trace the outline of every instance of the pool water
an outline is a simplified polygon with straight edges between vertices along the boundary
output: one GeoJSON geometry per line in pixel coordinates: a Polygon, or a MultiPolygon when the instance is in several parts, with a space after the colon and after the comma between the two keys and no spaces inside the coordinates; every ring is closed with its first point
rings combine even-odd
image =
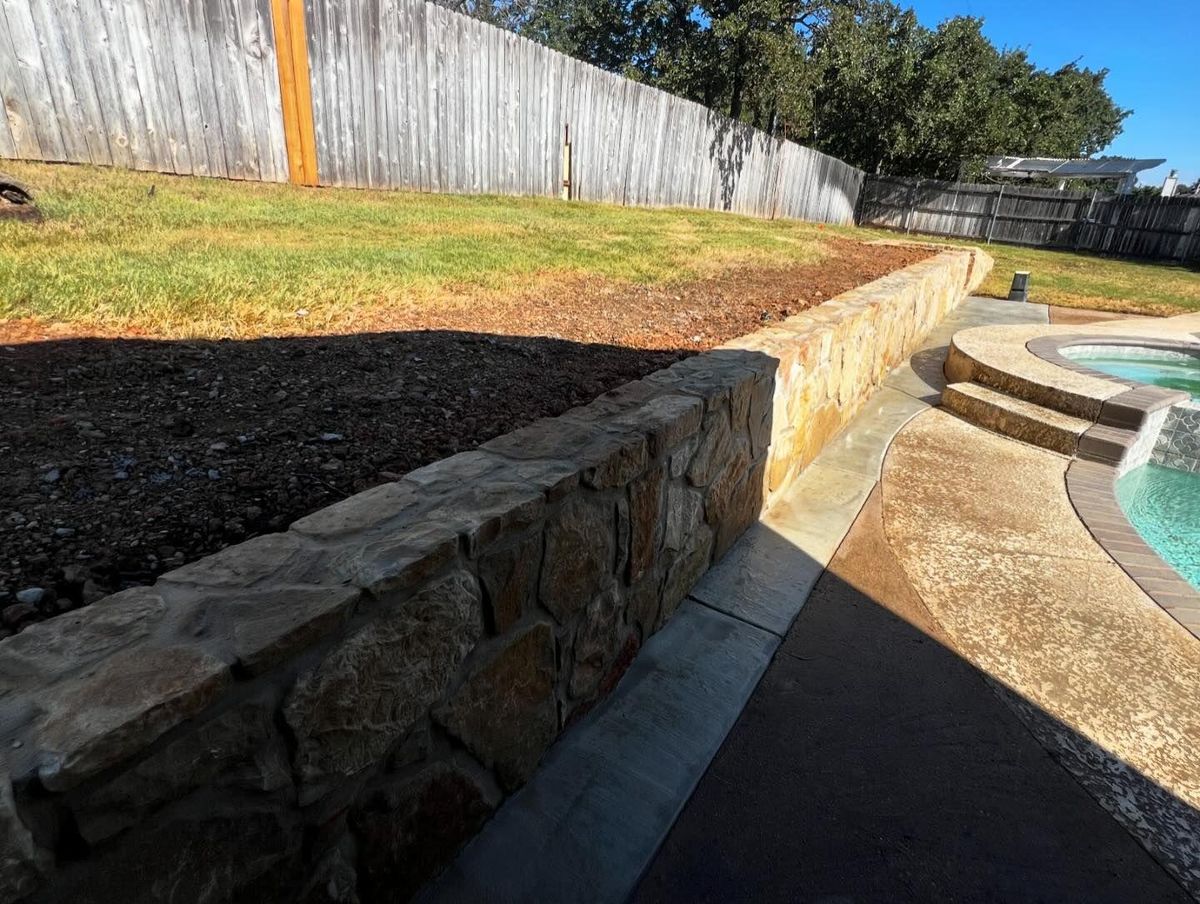
{"type": "Polygon", "coordinates": [[[1117,482],[1117,498],[1127,517],[1145,541],[1195,588],[1200,590],[1200,474],[1170,469],[1151,463],[1130,472],[1117,482]]]}
{"type": "Polygon", "coordinates": [[[1200,358],[1189,355],[1180,355],[1178,360],[1162,358],[1140,358],[1099,352],[1071,356],[1070,360],[1111,376],[1187,392],[1195,399],[1200,399],[1200,358]]]}

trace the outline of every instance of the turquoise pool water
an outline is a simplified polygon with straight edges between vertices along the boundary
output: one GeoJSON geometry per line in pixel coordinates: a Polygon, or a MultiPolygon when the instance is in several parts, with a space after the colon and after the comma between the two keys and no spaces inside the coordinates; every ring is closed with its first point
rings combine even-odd
{"type": "Polygon", "coordinates": [[[1073,361],[1112,376],[1190,393],[1192,398],[1200,399],[1200,358],[1189,356],[1180,356],[1182,360],[1166,360],[1159,358],[1139,358],[1101,352],[1090,352],[1078,355],[1070,355],[1067,349],[1068,356],[1073,361]]]}
{"type": "Polygon", "coordinates": [[[1130,521],[1147,543],[1194,587],[1200,591],[1200,475],[1172,469],[1153,464],[1147,464],[1122,477],[1117,483],[1117,499],[1130,521]]]}

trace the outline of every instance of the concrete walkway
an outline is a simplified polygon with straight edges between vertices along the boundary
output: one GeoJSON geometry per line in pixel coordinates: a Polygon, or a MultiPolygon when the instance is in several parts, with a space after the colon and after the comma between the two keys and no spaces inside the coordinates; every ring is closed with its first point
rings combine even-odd
{"type": "Polygon", "coordinates": [[[929,347],[891,375],[860,416],[700,585],[666,628],[648,643],[614,694],[555,745],[531,783],[511,798],[447,873],[423,894],[423,901],[507,901],[621,902],[634,893],[640,900],[1179,900],[1181,889],[1045,752],[973,667],[947,647],[889,551],[880,527],[878,486],[885,452],[899,430],[939,400],[946,343],[957,330],[990,323],[1048,323],[1046,307],[970,299],[928,340],[929,347]]]}
{"type": "Polygon", "coordinates": [[[1171,902],[1188,899],[1167,873],[1052,759],[973,667],[945,645],[883,536],[880,494],[876,491],[783,643],[761,684],[674,828],[634,898],[638,902],[1001,901],[1171,902]]]}

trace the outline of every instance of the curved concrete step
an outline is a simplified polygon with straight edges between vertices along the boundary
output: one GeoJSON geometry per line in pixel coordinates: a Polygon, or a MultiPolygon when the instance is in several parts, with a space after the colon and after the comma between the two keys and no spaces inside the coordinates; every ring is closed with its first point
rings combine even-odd
{"type": "Polygon", "coordinates": [[[971,423],[997,433],[1034,445],[1067,455],[1075,455],[1081,435],[1093,426],[1092,421],[1070,415],[972,383],[954,383],[946,387],[942,399],[942,405],[971,423]]]}
{"type": "Polygon", "coordinates": [[[1039,337],[1038,327],[984,327],[963,331],[955,335],[948,352],[945,371],[949,383],[974,383],[1029,403],[1095,422],[1099,417],[1105,402],[1126,388],[1120,384],[1074,372],[1038,358],[1026,348],[1027,341],[1039,337]]]}

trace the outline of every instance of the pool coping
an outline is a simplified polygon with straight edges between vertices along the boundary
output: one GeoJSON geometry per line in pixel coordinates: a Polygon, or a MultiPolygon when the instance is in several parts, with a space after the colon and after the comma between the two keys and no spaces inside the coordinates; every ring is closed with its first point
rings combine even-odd
{"type": "Polygon", "coordinates": [[[1067,466],[1066,486],[1069,499],[1086,528],[1107,553],[1152,600],[1194,636],[1200,639],[1200,592],[1194,588],[1146,542],[1126,516],[1116,496],[1116,482],[1152,413],[1192,399],[1188,393],[1154,386],[1109,375],[1067,358],[1061,351],[1071,346],[1094,345],[1138,346],[1200,355],[1200,348],[1194,343],[1141,337],[1079,334],[1042,336],[1029,341],[1025,347],[1038,358],[1073,371],[1130,388],[1104,402],[1098,421],[1080,437],[1076,458],[1067,466]]]}

